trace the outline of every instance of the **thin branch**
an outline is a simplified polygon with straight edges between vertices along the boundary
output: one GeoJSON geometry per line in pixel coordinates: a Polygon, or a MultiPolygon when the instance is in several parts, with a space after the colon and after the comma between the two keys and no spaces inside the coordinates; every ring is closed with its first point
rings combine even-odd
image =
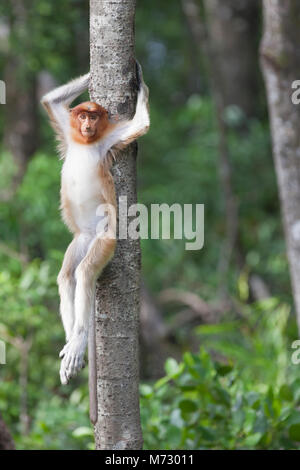
{"type": "Polygon", "coordinates": [[[0,252],[11,258],[15,259],[21,263],[23,265],[29,264],[28,263],[29,261],[27,256],[26,255],[15,250],[11,248],[6,244],[4,242],[0,241],[0,252]]]}
{"type": "Polygon", "coordinates": [[[221,313],[227,308],[227,304],[224,302],[216,306],[210,305],[194,293],[170,288],[165,290],[161,291],[158,297],[158,301],[162,303],[162,304],[174,302],[188,306],[203,322],[208,323],[213,323],[217,321],[220,317],[221,313]]]}

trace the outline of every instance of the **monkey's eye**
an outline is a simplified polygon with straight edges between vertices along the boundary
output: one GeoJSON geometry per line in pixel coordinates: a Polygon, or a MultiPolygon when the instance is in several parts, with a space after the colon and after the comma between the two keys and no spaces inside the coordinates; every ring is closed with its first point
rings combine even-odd
{"type": "Polygon", "coordinates": [[[91,114],[90,117],[91,120],[95,121],[97,118],[98,117],[94,114],[91,114]]]}
{"type": "Polygon", "coordinates": [[[85,120],[86,118],[86,114],[83,113],[79,115],[79,119],[81,120],[85,120]]]}

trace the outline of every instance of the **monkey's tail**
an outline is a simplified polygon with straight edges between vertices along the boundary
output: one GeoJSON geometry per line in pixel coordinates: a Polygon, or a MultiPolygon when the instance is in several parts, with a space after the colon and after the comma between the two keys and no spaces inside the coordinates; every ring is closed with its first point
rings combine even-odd
{"type": "Polygon", "coordinates": [[[90,408],[89,410],[90,420],[94,426],[97,422],[98,416],[97,387],[97,375],[96,352],[96,342],[95,319],[95,301],[94,306],[92,314],[90,318],[89,332],[88,341],[88,361],[89,383],[89,396],[90,408]]]}

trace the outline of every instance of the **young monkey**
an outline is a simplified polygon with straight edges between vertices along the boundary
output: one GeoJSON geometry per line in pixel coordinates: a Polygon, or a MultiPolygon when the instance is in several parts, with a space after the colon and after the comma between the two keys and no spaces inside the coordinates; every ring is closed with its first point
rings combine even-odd
{"type": "Polygon", "coordinates": [[[94,102],[84,102],[71,109],[69,107],[73,100],[88,88],[90,75],[86,74],[46,94],[41,101],[48,113],[60,144],[60,154],[64,161],[61,177],[61,206],[63,220],[75,237],[66,250],[61,270],[57,279],[60,297],[60,312],[66,336],[66,344],[60,353],[62,359],[60,371],[61,384],[67,384],[70,378],[76,375],[84,365],[84,356],[87,344],[89,324],[93,323],[96,280],[105,266],[112,257],[115,249],[116,201],[114,183],[110,170],[113,152],[123,148],[148,131],[149,127],[148,89],[143,80],[141,67],[137,62],[137,79],[139,88],[134,119],[115,122],[110,120],[106,109],[94,102]]]}

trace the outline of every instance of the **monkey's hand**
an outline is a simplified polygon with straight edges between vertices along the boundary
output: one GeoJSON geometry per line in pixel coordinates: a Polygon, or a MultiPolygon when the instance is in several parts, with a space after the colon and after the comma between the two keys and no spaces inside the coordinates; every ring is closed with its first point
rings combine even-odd
{"type": "Polygon", "coordinates": [[[78,374],[79,371],[85,366],[84,357],[85,351],[87,346],[87,342],[88,336],[87,331],[81,330],[79,333],[73,334],[68,342],[64,347],[58,356],[63,359],[61,363],[60,373],[61,383],[64,385],[68,383],[71,378],[78,374]]]}

